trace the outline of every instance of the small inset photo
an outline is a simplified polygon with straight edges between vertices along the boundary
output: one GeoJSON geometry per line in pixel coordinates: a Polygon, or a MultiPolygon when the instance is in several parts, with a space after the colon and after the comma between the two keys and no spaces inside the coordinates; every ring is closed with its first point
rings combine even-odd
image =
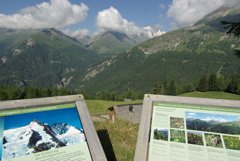
{"type": "Polygon", "coordinates": [[[206,147],[207,146],[220,148],[224,148],[223,147],[221,139],[221,136],[216,134],[206,133],[205,134],[206,147]]]}
{"type": "Polygon", "coordinates": [[[170,132],[170,141],[175,142],[186,143],[185,135],[185,131],[183,130],[177,130],[171,129],[170,132]]]}
{"type": "Polygon", "coordinates": [[[240,150],[240,142],[239,137],[230,136],[224,135],[223,134],[223,138],[225,145],[226,149],[229,149],[240,150]]]}
{"type": "Polygon", "coordinates": [[[168,141],[168,129],[160,128],[155,128],[154,130],[154,134],[153,138],[157,140],[161,140],[168,141]]]}
{"type": "Polygon", "coordinates": [[[203,141],[203,137],[202,132],[191,131],[187,131],[188,144],[189,144],[204,145],[203,141]]]}
{"type": "Polygon", "coordinates": [[[172,117],[170,117],[170,127],[173,128],[177,128],[184,129],[184,118],[172,117]]]}

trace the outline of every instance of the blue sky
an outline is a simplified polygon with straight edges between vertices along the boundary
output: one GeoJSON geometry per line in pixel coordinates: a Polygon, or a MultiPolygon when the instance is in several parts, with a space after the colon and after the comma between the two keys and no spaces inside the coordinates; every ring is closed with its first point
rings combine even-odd
{"type": "Polygon", "coordinates": [[[240,0],[214,0],[166,0],[120,0],[50,0],[1,0],[0,11],[0,27],[29,29],[27,28],[42,28],[55,27],[60,30],[69,35],[75,37],[82,35],[90,35],[97,34],[104,31],[111,30],[133,34],[142,32],[142,28],[149,24],[154,27],[167,32],[176,29],[192,25],[206,15],[225,4],[239,2],[240,0]]]}
{"type": "Polygon", "coordinates": [[[230,122],[236,120],[240,118],[239,116],[224,115],[214,114],[206,113],[190,112],[185,112],[186,118],[189,118],[200,119],[204,121],[208,121],[213,120],[223,122],[230,122]]]}
{"type": "Polygon", "coordinates": [[[78,129],[82,129],[82,126],[79,119],[78,113],[75,107],[73,108],[68,108],[64,109],[54,110],[39,112],[23,114],[7,116],[4,117],[4,130],[15,128],[19,127],[26,126],[32,121],[35,119],[42,123],[48,123],[50,126],[55,123],[64,123],[80,128],[78,129]]]}
{"type": "Polygon", "coordinates": [[[189,133],[202,134],[202,132],[190,131],[186,131],[189,133]]]}

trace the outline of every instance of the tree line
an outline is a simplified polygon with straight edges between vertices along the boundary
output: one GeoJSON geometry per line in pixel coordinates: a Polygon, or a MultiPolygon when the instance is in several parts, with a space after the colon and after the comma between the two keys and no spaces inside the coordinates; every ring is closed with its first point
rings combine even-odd
{"type": "MultiPolygon", "coordinates": [[[[58,96],[78,94],[82,94],[86,100],[90,99],[95,100],[121,101],[123,101],[124,99],[139,100],[143,99],[143,93],[140,91],[136,92],[133,90],[129,89],[125,92],[120,93],[117,91],[113,91],[111,92],[107,90],[101,92],[95,95],[87,94],[84,90],[78,91],[70,90],[64,87],[58,88],[57,86],[53,86],[49,88],[34,87],[30,86],[25,86],[21,88],[17,86],[13,86],[2,84],[0,84],[0,101],[6,100],[27,99],[32,98],[36,98],[58,96]]],[[[240,94],[240,84],[239,77],[235,75],[230,78],[223,79],[223,76],[217,77],[216,74],[211,74],[209,78],[204,75],[198,79],[194,79],[190,82],[185,82],[179,87],[173,79],[169,84],[166,80],[161,82],[160,81],[159,77],[157,77],[154,86],[151,90],[151,94],[173,95],[177,95],[190,92],[198,91],[202,92],[211,91],[227,92],[236,94],[240,94]]]]}
{"type": "Polygon", "coordinates": [[[72,90],[72,91],[67,89],[63,87],[59,88],[57,86],[53,86],[50,88],[46,88],[46,89],[39,87],[25,86],[21,88],[17,86],[13,86],[2,84],[0,84],[0,101],[9,100],[25,99],[36,98],[48,97],[57,96],[71,95],[78,94],[83,94],[84,98],[87,100],[89,99],[115,101],[122,101],[125,99],[130,99],[134,100],[139,99],[143,99],[143,95],[140,91],[136,93],[132,90],[129,89],[127,92],[122,92],[120,95],[117,91],[109,92],[108,90],[100,92],[99,96],[87,95],[83,89],[79,92],[72,90]]]}
{"type": "Polygon", "coordinates": [[[185,93],[197,91],[201,92],[212,91],[226,92],[240,95],[240,84],[239,77],[235,75],[230,78],[226,78],[225,80],[223,76],[221,76],[218,78],[216,74],[210,74],[209,78],[205,75],[198,79],[194,79],[190,82],[183,81],[185,82],[180,86],[179,87],[173,79],[169,84],[166,80],[161,82],[160,81],[159,77],[157,77],[154,86],[151,90],[152,95],[153,94],[170,95],[177,95],[185,93]]]}
{"type": "Polygon", "coordinates": [[[87,95],[83,89],[82,91],[81,89],[80,94],[83,94],[85,99],[92,99],[99,100],[116,101],[124,101],[124,99],[138,100],[142,100],[143,98],[143,93],[140,91],[137,92],[137,93],[132,90],[128,89],[126,92],[122,92],[121,94],[117,91],[113,91],[111,92],[107,90],[103,91],[98,95],[100,96],[87,95]]]}
{"type": "Polygon", "coordinates": [[[75,91],[71,91],[63,87],[59,88],[56,87],[58,86],[53,86],[50,88],[48,88],[44,89],[39,87],[25,86],[22,88],[21,88],[17,86],[13,86],[2,84],[0,84],[0,99],[1,101],[6,100],[26,99],[33,98],[50,97],[55,96],[59,96],[77,94],[77,92],[75,91]]]}

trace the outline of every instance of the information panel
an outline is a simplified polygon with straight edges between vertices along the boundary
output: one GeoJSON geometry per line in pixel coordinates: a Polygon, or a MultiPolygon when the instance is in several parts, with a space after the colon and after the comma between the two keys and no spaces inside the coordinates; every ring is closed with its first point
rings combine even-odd
{"type": "Polygon", "coordinates": [[[240,109],[217,107],[194,105],[167,103],[153,102],[153,108],[151,130],[149,151],[148,160],[153,161],[163,160],[192,161],[214,160],[221,161],[237,161],[240,157],[240,109]]]}
{"type": "Polygon", "coordinates": [[[81,122],[79,118],[78,112],[74,103],[70,104],[66,104],[50,106],[32,108],[22,109],[7,111],[0,111],[0,138],[1,142],[0,151],[0,160],[23,161],[29,160],[34,161],[54,160],[69,161],[74,160],[83,161],[87,161],[92,160],[86,140],[83,128],[81,122]]]}

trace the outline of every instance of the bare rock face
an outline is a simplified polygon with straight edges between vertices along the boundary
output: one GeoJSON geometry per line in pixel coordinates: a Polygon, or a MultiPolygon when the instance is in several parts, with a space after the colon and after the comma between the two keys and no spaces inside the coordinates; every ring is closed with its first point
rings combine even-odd
{"type": "Polygon", "coordinates": [[[67,79],[65,78],[62,79],[62,81],[64,85],[64,86],[68,85],[73,78],[73,76],[71,76],[71,77],[67,79]]]}
{"type": "Polygon", "coordinates": [[[106,61],[99,65],[94,69],[90,68],[87,70],[89,71],[87,75],[86,73],[84,80],[83,78],[83,81],[88,80],[93,77],[99,73],[103,72],[106,68],[115,62],[115,59],[111,59],[107,61],[106,61]]]}
{"type": "Polygon", "coordinates": [[[7,61],[7,57],[5,56],[1,58],[2,62],[5,63],[7,61]]]}
{"type": "Polygon", "coordinates": [[[36,42],[30,38],[30,39],[27,40],[26,47],[29,46],[31,46],[36,42]]]}
{"type": "Polygon", "coordinates": [[[21,53],[23,50],[17,49],[16,48],[13,52],[12,56],[15,56],[21,53]]]}

